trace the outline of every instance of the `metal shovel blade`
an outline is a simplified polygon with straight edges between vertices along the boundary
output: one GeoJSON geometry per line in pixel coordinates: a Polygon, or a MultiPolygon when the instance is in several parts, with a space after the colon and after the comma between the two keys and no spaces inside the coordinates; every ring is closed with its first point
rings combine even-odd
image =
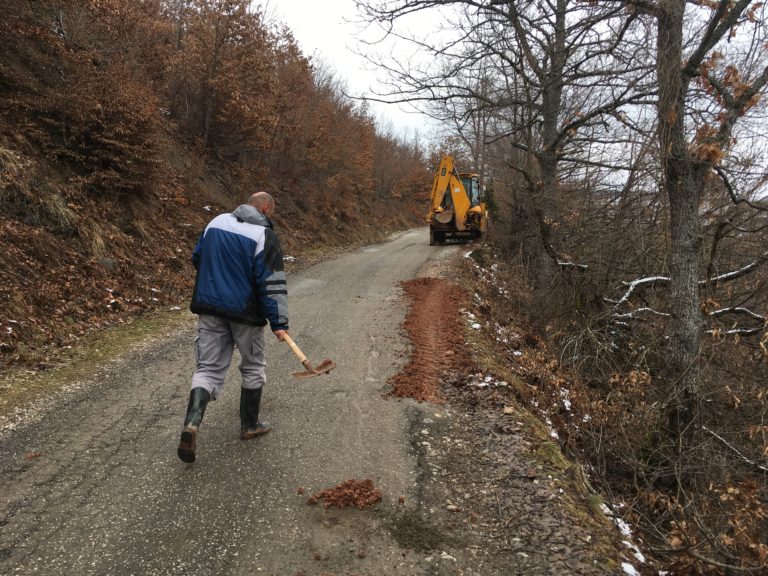
{"type": "Polygon", "coordinates": [[[305,368],[305,372],[296,372],[292,373],[292,376],[302,378],[315,376],[330,372],[336,365],[331,359],[326,359],[319,365],[315,369],[304,354],[289,335],[286,332],[283,337],[284,341],[288,344],[291,349],[305,368]]]}
{"type": "Polygon", "coordinates": [[[336,363],[329,359],[325,359],[322,363],[317,366],[302,372],[296,372],[292,373],[292,377],[303,378],[312,377],[324,374],[327,374],[336,367],[336,363]]]}

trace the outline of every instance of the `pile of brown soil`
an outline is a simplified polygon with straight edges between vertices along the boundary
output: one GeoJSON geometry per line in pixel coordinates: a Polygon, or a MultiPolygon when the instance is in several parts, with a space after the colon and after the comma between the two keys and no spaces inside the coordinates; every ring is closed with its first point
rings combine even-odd
{"type": "Polygon", "coordinates": [[[328,508],[332,506],[340,508],[351,506],[362,509],[376,503],[381,500],[381,490],[375,489],[372,479],[358,480],[350,479],[336,485],[335,487],[326,489],[311,495],[308,499],[306,503],[313,505],[322,500],[324,508],[328,508]]]}
{"type": "Polygon", "coordinates": [[[401,283],[406,295],[411,301],[410,308],[403,325],[414,347],[410,361],[399,373],[390,378],[389,383],[393,388],[388,396],[407,397],[422,401],[442,403],[439,385],[441,375],[469,364],[469,356],[465,350],[464,330],[460,312],[467,302],[467,295],[462,289],[446,280],[438,278],[419,278],[401,283]]]}

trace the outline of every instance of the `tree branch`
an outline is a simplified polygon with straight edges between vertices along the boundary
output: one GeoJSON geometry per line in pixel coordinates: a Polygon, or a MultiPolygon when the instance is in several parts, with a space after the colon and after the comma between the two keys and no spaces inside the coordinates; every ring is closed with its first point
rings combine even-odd
{"type": "Polygon", "coordinates": [[[705,426],[702,426],[702,429],[714,437],[730,449],[736,454],[744,461],[758,470],[762,472],[768,472],[768,466],[760,464],[750,459],[744,455],[736,448],[721,436],[715,432],[709,429],[705,426]]]}
{"type": "MultiPolygon", "coordinates": [[[[768,258],[768,252],[761,255],[757,260],[737,270],[729,272],[704,280],[700,280],[697,284],[701,287],[735,280],[753,272],[763,264],[768,258]]],[[[667,284],[672,280],[667,276],[653,276],[634,280],[629,282],[621,282],[627,289],[623,296],[615,303],[614,308],[628,301],[637,288],[653,287],[658,284],[667,284]]]]}
{"type": "Polygon", "coordinates": [[[741,203],[744,203],[754,209],[762,211],[768,211],[768,206],[764,204],[756,204],[744,198],[738,198],[723,168],[717,165],[711,166],[722,180],[733,203],[737,205],[741,203]]]}

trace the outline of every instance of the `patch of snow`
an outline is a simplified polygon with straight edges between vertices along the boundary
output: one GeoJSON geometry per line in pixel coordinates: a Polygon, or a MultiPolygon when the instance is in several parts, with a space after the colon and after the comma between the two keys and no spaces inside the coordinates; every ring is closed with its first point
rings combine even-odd
{"type": "Polygon", "coordinates": [[[297,258],[292,256],[284,256],[283,260],[289,262],[297,260],[297,258]]]}
{"type": "Polygon", "coordinates": [[[476,330],[478,330],[481,328],[481,324],[477,323],[478,322],[473,322],[471,325],[472,328],[476,330]]]}
{"type": "Polygon", "coordinates": [[[626,522],[615,514],[613,510],[606,504],[602,503],[600,507],[604,514],[605,514],[611,518],[617,526],[624,537],[631,538],[632,534],[631,530],[626,522]]]}
{"type": "Polygon", "coordinates": [[[514,350],[513,353],[513,355],[517,357],[522,356],[522,351],[518,350],[514,350]]]}
{"type": "Polygon", "coordinates": [[[550,436],[554,439],[559,439],[559,435],[558,434],[554,429],[554,428],[553,424],[551,420],[548,416],[545,416],[544,419],[545,423],[547,424],[550,429],[550,436]]]}
{"type": "Polygon", "coordinates": [[[640,576],[640,574],[633,565],[627,562],[623,562],[622,565],[623,573],[629,576],[640,576]]]}
{"type": "Polygon", "coordinates": [[[614,520],[622,534],[626,537],[631,537],[632,533],[630,528],[628,524],[621,518],[615,517],[614,520]]]}
{"type": "Polygon", "coordinates": [[[639,562],[644,564],[646,561],[645,557],[640,550],[635,544],[625,539],[622,543],[633,551],[633,554],[639,562]]]}
{"type": "Polygon", "coordinates": [[[477,388],[504,387],[508,386],[508,382],[496,380],[494,376],[490,375],[483,375],[481,372],[473,375],[471,379],[467,382],[467,386],[477,388]]]}
{"type": "Polygon", "coordinates": [[[203,210],[208,212],[212,212],[212,207],[209,205],[205,205],[204,207],[203,205],[203,210]]]}

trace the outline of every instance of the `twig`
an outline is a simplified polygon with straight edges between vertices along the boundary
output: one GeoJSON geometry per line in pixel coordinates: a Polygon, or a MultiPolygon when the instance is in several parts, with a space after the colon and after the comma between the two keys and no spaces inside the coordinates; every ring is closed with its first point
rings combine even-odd
{"type": "Polygon", "coordinates": [[[720,177],[723,182],[730,197],[733,203],[737,205],[741,203],[744,203],[754,209],[762,211],[768,211],[768,205],[754,203],[744,198],[738,198],[725,172],[722,167],[715,165],[712,167],[720,177]]]}
{"type": "Polygon", "coordinates": [[[588,270],[589,266],[584,264],[580,264],[572,262],[566,261],[562,261],[558,260],[557,263],[560,267],[565,268],[576,268],[580,270],[588,270]]]}
{"type": "Polygon", "coordinates": [[[724,331],[717,329],[708,330],[707,333],[713,336],[742,335],[745,336],[750,336],[758,334],[762,332],[764,328],[735,328],[724,331]]]}
{"type": "Polygon", "coordinates": [[[758,320],[762,322],[766,322],[766,317],[756,313],[746,308],[742,307],[731,307],[727,308],[723,308],[710,312],[710,316],[716,317],[727,313],[740,314],[746,315],[754,319],[758,320]]]}
{"type": "Polygon", "coordinates": [[[761,572],[766,569],[766,565],[754,567],[742,567],[730,564],[722,563],[706,557],[698,553],[691,549],[686,550],[686,552],[693,557],[705,563],[731,571],[746,572],[761,572]]]}
{"type": "Polygon", "coordinates": [[[613,317],[617,319],[626,318],[631,319],[635,318],[637,313],[646,312],[651,313],[659,316],[668,317],[670,316],[670,314],[657,311],[651,308],[647,307],[642,307],[644,308],[639,308],[630,312],[621,314],[614,314],[613,317]]]}
{"type": "Polygon", "coordinates": [[[763,253],[757,260],[745,266],[738,270],[730,272],[705,280],[699,281],[699,285],[711,284],[715,284],[719,282],[734,280],[752,272],[768,259],[768,253],[763,253]]]}
{"type": "Polygon", "coordinates": [[[768,466],[760,464],[750,459],[744,455],[736,448],[721,436],[715,432],[709,429],[705,426],[702,426],[702,429],[712,435],[727,447],[729,448],[748,464],[754,467],[763,472],[768,472],[768,466]]]}
{"type": "Polygon", "coordinates": [[[627,290],[620,300],[616,302],[615,307],[617,307],[627,301],[637,287],[643,287],[647,285],[652,285],[658,282],[662,282],[666,283],[670,281],[670,277],[658,276],[643,278],[628,282],[623,282],[624,286],[628,286],[627,290]]]}
{"type": "MultiPolygon", "coordinates": [[[[754,271],[768,259],[768,252],[764,252],[754,261],[737,270],[729,272],[697,282],[699,286],[705,286],[738,279],[754,271]]],[[[614,309],[627,302],[636,289],[661,283],[668,284],[672,279],[667,276],[652,276],[634,280],[629,282],[622,282],[623,286],[627,287],[626,291],[620,299],[614,303],[614,309]]]]}

